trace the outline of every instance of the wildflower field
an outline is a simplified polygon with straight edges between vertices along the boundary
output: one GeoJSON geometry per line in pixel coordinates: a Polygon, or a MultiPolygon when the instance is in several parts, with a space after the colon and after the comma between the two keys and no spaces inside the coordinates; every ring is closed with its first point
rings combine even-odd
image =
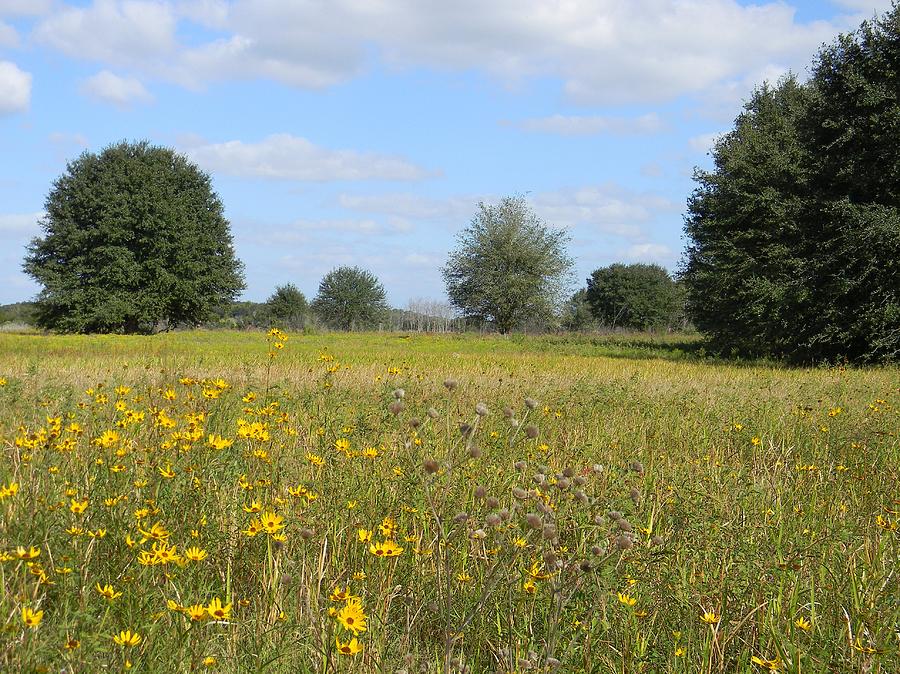
{"type": "Polygon", "coordinates": [[[0,671],[282,672],[900,672],[900,369],[803,369],[705,361],[689,345],[674,340],[396,335],[289,335],[273,333],[191,332],[148,337],[0,335],[0,671]]]}

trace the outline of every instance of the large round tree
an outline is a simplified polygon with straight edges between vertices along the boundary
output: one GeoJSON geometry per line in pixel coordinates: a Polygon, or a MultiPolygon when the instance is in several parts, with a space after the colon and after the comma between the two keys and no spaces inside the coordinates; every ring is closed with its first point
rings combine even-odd
{"type": "Polygon", "coordinates": [[[329,327],[342,330],[349,330],[375,326],[389,311],[384,288],[375,275],[367,270],[356,267],[343,266],[333,270],[324,276],[320,283],[317,295],[311,306],[316,315],[329,327]]]}
{"type": "Polygon", "coordinates": [[[86,152],[68,165],[64,174],[56,180],[45,202],[46,215],[40,223],[44,233],[30,244],[23,269],[44,287],[37,298],[38,322],[42,327],[65,332],[151,332],[159,328],[201,322],[218,306],[233,300],[243,288],[242,264],[235,258],[228,221],[224,218],[222,202],[212,189],[209,176],[175,151],[146,143],[121,143],[107,147],[98,154],[86,152]]]}

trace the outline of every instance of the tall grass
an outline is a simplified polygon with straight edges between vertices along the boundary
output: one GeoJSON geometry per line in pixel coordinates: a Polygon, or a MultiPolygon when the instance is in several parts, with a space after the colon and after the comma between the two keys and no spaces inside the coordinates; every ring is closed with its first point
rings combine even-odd
{"type": "Polygon", "coordinates": [[[682,340],[513,339],[383,334],[300,336],[194,332],[149,337],[0,335],[0,521],[3,587],[0,669],[14,671],[333,671],[896,672],[900,667],[900,584],[897,577],[900,512],[897,369],[796,369],[706,362],[682,340]]]}

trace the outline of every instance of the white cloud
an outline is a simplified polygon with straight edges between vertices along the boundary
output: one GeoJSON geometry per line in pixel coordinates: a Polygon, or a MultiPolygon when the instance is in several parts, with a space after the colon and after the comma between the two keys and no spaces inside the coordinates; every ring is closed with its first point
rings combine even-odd
{"type": "Polygon", "coordinates": [[[652,220],[658,213],[672,211],[677,207],[665,197],[651,193],[637,193],[614,184],[606,184],[567,190],[538,193],[531,200],[538,215],[556,226],[585,229],[590,231],[632,238],[641,235],[641,225],[652,220]]]}
{"type": "Polygon", "coordinates": [[[832,4],[848,9],[873,14],[880,13],[889,10],[892,4],[892,0],[832,0],[832,4]]]}
{"type": "Polygon", "coordinates": [[[153,101],[153,97],[139,80],[133,77],[125,77],[119,76],[107,70],[103,70],[85,80],[81,87],[81,92],[91,98],[123,108],[128,107],[135,103],[148,103],[153,101]]]}
{"type": "Polygon", "coordinates": [[[360,152],[352,150],[334,150],[315,145],[307,139],[287,134],[275,134],[255,143],[236,141],[213,144],[199,144],[185,148],[186,154],[207,170],[235,176],[302,181],[371,180],[419,180],[431,175],[428,171],[401,158],[373,153],[360,152]]]}
{"type": "Polygon", "coordinates": [[[695,152],[704,154],[710,152],[714,147],[717,141],[725,132],[718,131],[720,132],[711,132],[691,137],[688,141],[689,147],[695,152]]]}
{"type": "Polygon", "coordinates": [[[1,21],[0,22],[0,47],[7,47],[9,48],[18,46],[19,42],[19,37],[17,31],[11,26],[1,21]]]}
{"type": "Polygon", "coordinates": [[[516,122],[503,122],[507,125],[512,125],[525,131],[570,136],[581,136],[607,134],[616,135],[646,135],[658,133],[664,130],[665,125],[659,116],[655,113],[650,113],[641,116],[632,118],[601,116],[570,116],[557,114],[548,117],[532,118],[516,122]]]}
{"type": "Polygon", "coordinates": [[[655,243],[640,243],[629,246],[623,253],[624,257],[628,259],[641,261],[662,263],[671,262],[673,258],[673,251],[666,245],[655,243]]]}
{"type": "Polygon", "coordinates": [[[24,111],[28,109],[30,103],[32,78],[31,74],[22,70],[12,62],[0,61],[0,115],[24,111]]]}
{"type": "Polygon", "coordinates": [[[161,60],[174,56],[176,46],[175,34],[177,19],[169,3],[146,0],[95,0],[89,7],[66,7],[53,13],[38,24],[34,32],[35,39],[72,57],[120,65],[132,65],[153,70],[161,60]]]}
{"type": "MultiPolygon", "coordinates": [[[[46,18],[35,31],[36,39],[75,57],[101,60],[112,66],[140,67],[148,74],[196,88],[218,80],[266,78],[297,87],[320,88],[343,82],[367,70],[372,53],[392,67],[403,68],[431,67],[454,71],[479,69],[512,86],[533,77],[558,78],[570,99],[586,104],[664,101],[691,94],[745,87],[747,75],[767,69],[803,69],[818,46],[846,26],[847,14],[830,21],[798,22],[794,8],[781,0],[744,5],[732,0],[571,0],[562,4],[557,0],[494,0],[489,3],[473,0],[437,3],[418,0],[307,0],[301,3],[285,0],[156,0],[95,0],[87,7],[67,7],[46,18]],[[202,44],[180,45],[175,37],[179,18],[220,30],[222,36],[202,44]]],[[[605,127],[601,120],[569,120],[569,129],[605,127]]],[[[559,126],[565,123],[558,120],[544,123],[559,126]]]]}
{"type": "MultiPolygon", "coordinates": [[[[680,206],[655,193],[635,192],[615,184],[609,183],[572,189],[539,192],[528,197],[529,202],[539,216],[554,226],[584,230],[580,233],[600,233],[632,238],[642,236],[641,225],[652,221],[658,214],[676,211],[680,206]]],[[[410,222],[422,221],[443,223],[455,229],[465,227],[475,214],[479,202],[495,203],[499,200],[492,195],[469,196],[458,195],[444,198],[433,198],[402,193],[389,194],[361,195],[341,194],[337,201],[342,207],[365,213],[382,215],[410,222]]]]}
{"type": "Polygon", "coordinates": [[[45,215],[42,211],[37,213],[17,214],[0,214],[0,237],[5,238],[19,238],[37,235],[40,230],[38,223],[45,215]]]}
{"type": "Polygon", "coordinates": [[[50,11],[54,0],[0,0],[0,15],[12,15],[31,16],[45,14],[50,11]]]}

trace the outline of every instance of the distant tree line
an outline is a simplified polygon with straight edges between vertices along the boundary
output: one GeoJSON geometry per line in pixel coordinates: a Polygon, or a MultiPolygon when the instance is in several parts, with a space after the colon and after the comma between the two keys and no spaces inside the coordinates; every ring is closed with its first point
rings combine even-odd
{"type": "Polygon", "coordinates": [[[682,330],[693,324],[707,337],[710,348],[727,355],[778,358],[801,363],[848,361],[874,363],[900,359],[900,98],[900,3],[819,51],[806,83],[791,76],[756,89],[733,124],[712,149],[713,169],[695,171],[696,188],[688,202],[685,226],[688,244],[676,278],[655,264],[613,264],[593,270],[583,288],[575,289],[569,232],[542,220],[521,195],[477,205],[473,219],[460,233],[441,270],[449,301],[416,299],[404,309],[391,309],[381,282],[369,270],[344,266],[327,272],[310,302],[292,282],[277,287],[264,304],[234,301],[244,287],[243,266],[234,254],[230,228],[208,175],[173,150],[127,141],[76,158],[53,185],[46,200],[42,234],[30,244],[23,268],[42,286],[35,304],[0,307],[0,322],[32,321],[40,327],[65,332],[146,332],[196,325],[348,330],[391,329],[410,331],[491,330],[505,334],[515,330],[682,330]]]}

